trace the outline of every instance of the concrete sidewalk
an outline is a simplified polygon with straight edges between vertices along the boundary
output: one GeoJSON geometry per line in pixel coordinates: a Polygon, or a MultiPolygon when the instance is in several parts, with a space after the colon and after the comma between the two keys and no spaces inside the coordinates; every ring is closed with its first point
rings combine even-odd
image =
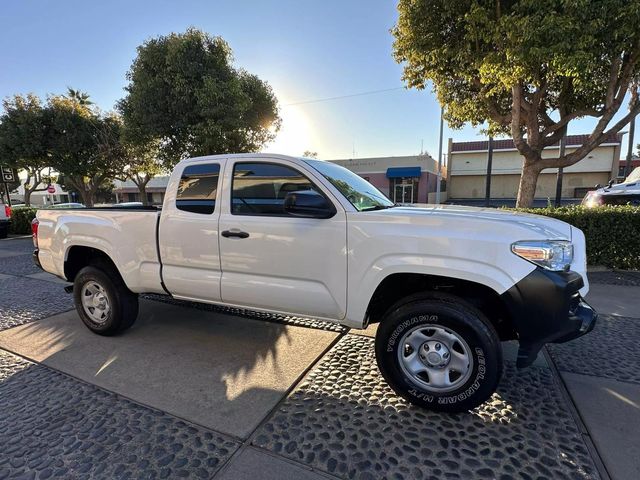
{"type": "Polygon", "coordinates": [[[103,337],[92,333],[82,324],[75,310],[0,332],[0,348],[19,355],[126,397],[219,432],[238,438],[246,438],[258,425],[305,371],[337,337],[337,333],[248,319],[208,312],[142,299],[137,323],[125,334],[113,337],[103,337]]]}
{"type": "Polygon", "coordinates": [[[615,480],[638,480],[640,476],[640,287],[591,283],[591,290],[586,299],[600,313],[600,319],[593,332],[572,342],[560,345],[550,345],[548,349],[579,416],[603,463],[604,471],[600,473],[615,480]]]}

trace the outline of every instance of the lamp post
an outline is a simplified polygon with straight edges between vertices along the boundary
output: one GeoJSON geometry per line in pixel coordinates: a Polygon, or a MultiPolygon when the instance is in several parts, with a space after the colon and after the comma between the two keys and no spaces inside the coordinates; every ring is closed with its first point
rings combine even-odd
{"type": "Polygon", "coordinates": [[[493,148],[493,137],[489,135],[488,142],[487,169],[486,175],[485,194],[485,206],[490,206],[491,192],[491,180],[492,170],[493,148]]]}
{"type": "MultiPolygon", "coordinates": [[[[555,207],[560,207],[561,205],[562,190],[563,182],[563,168],[559,166],[557,174],[556,186],[555,207]]],[[[560,139],[560,143],[559,158],[563,158],[565,154],[566,140],[566,135],[560,139]]]]}
{"type": "Polygon", "coordinates": [[[441,183],[442,161],[443,135],[443,125],[444,121],[443,116],[443,109],[441,105],[440,120],[439,141],[438,163],[437,174],[436,197],[436,204],[440,204],[441,190],[441,183]]]}

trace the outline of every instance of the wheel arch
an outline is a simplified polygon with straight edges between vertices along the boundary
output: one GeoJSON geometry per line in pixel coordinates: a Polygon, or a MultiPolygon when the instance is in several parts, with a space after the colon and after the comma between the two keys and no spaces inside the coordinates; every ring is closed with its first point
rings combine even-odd
{"type": "Polygon", "coordinates": [[[371,296],[366,309],[366,324],[380,323],[388,311],[393,305],[404,299],[415,298],[417,294],[432,292],[446,293],[461,298],[478,309],[489,319],[496,330],[501,340],[509,340],[517,338],[516,325],[501,295],[495,290],[484,284],[460,278],[422,273],[399,272],[389,274],[379,283],[371,296]]]}
{"type": "Polygon", "coordinates": [[[107,253],[100,249],[93,247],[78,245],[73,245],[66,250],[64,264],[64,273],[65,277],[68,281],[73,282],[79,271],[86,266],[100,264],[100,263],[109,265],[119,276],[124,283],[123,277],[116,264],[107,253]]]}

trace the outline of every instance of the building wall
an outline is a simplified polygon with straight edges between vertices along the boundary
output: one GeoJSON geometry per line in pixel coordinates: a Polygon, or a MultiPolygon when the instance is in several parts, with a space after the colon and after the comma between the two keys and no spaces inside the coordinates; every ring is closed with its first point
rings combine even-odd
{"type": "MultiPolygon", "coordinates": [[[[448,189],[449,198],[470,199],[484,198],[486,177],[477,175],[451,177],[448,189]]],[[[563,173],[562,198],[574,198],[577,188],[588,188],[593,187],[598,183],[604,185],[609,181],[609,172],[589,172],[585,173],[563,173]]],[[[493,175],[491,181],[491,198],[498,199],[513,198],[517,196],[520,175],[493,175]]],[[[555,198],[557,174],[553,173],[542,173],[538,179],[535,196],[537,198],[555,198]]]]}
{"type": "MultiPolygon", "coordinates": [[[[605,184],[617,175],[620,151],[620,145],[604,145],[595,149],[585,158],[574,165],[564,169],[562,194],[563,198],[576,198],[576,188],[586,188],[593,187],[597,184],[605,184]]],[[[448,169],[448,190],[449,198],[484,198],[486,177],[487,159],[487,151],[455,152],[450,151],[448,169]]],[[[523,160],[522,156],[515,150],[498,150],[493,152],[491,191],[491,199],[516,198],[523,160]]],[[[557,169],[545,169],[539,177],[535,197],[541,199],[555,197],[557,169]]],[[[543,150],[543,158],[555,158],[559,153],[557,146],[543,150]]],[[[567,153],[574,151],[575,147],[567,147],[567,153]]],[[[583,196],[579,190],[577,197],[583,196]]]]}

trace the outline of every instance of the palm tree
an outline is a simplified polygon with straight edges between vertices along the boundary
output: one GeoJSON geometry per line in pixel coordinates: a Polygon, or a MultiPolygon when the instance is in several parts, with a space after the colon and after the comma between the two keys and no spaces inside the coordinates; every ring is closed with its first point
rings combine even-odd
{"type": "Polygon", "coordinates": [[[90,98],[88,93],[77,90],[67,86],[67,92],[66,97],[76,102],[80,105],[86,106],[94,104],[89,98],[90,98]]]}

